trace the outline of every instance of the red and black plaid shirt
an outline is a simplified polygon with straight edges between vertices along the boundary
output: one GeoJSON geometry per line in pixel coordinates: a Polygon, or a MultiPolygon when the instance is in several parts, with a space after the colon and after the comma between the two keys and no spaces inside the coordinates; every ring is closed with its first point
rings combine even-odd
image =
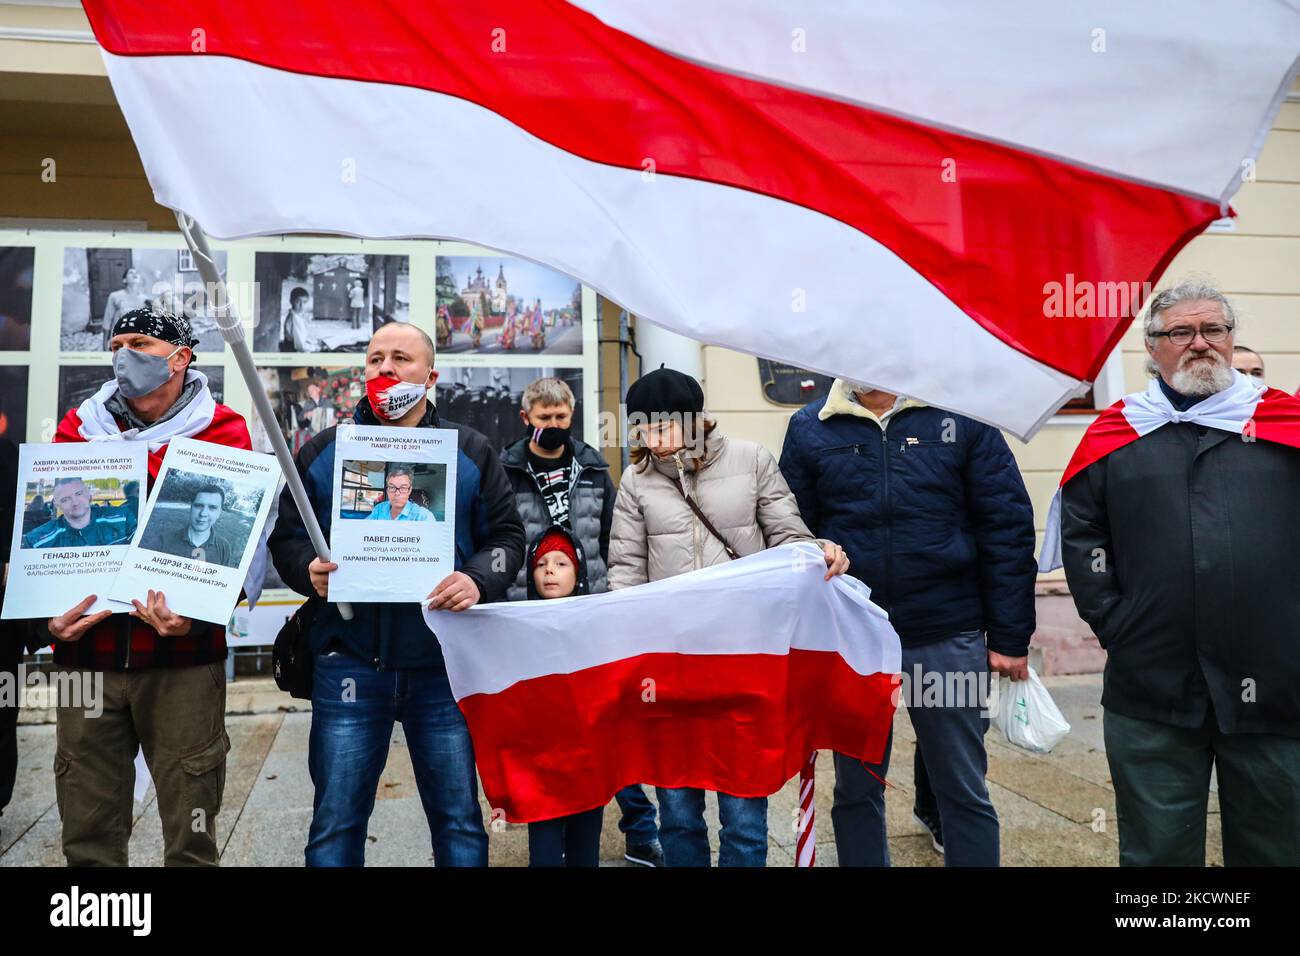
{"type": "Polygon", "coordinates": [[[193,619],[190,633],[182,637],[161,637],[150,627],[125,613],[112,615],[78,640],[69,642],[53,641],[54,660],[57,665],[78,668],[116,671],[163,667],[182,667],[225,661],[227,652],[224,627],[193,619]]]}

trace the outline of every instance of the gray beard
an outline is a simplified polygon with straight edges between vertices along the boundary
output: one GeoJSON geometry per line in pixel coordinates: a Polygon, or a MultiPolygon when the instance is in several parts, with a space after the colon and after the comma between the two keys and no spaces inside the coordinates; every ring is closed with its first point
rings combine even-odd
{"type": "Polygon", "coordinates": [[[1178,393],[1189,396],[1204,397],[1215,394],[1228,388],[1233,383],[1232,368],[1216,353],[1210,353],[1213,357],[1212,362],[1197,362],[1193,365],[1180,367],[1173,375],[1169,384],[1178,393]]]}

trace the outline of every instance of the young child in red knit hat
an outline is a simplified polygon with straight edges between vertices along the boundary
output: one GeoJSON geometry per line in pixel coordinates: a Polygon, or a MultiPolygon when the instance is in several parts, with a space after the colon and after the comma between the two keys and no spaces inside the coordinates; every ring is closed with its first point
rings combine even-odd
{"type": "MultiPolygon", "coordinates": [[[[568,816],[528,824],[530,866],[594,867],[598,865],[600,838],[604,806],[568,816]]],[[[528,570],[528,599],[553,599],[588,593],[585,562],[581,547],[567,529],[556,524],[542,534],[529,549],[526,559],[528,570]]]]}
{"type": "Polygon", "coordinates": [[[550,599],[588,593],[585,563],[579,556],[580,548],[572,534],[563,526],[553,525],[536,540],[529,550],[526,560],[530,573],[528,581],[528,599],[550,599]]]}

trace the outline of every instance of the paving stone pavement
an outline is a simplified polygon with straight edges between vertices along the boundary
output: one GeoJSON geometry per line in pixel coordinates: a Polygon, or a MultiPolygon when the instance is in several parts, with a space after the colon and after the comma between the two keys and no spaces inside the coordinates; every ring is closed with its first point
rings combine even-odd
{"type": "MultiPolygon", "coordinates": [[[[1034,755],[1009,745],[995,728],[988,733],[990,791],[1002,824],[1002,863],[1013,866],[1115,866],[1118,861],[1113,795],[1102,740],[1099,675],[1044,679],[1073,730],[1050,755],[1034,755]]],[[[229,690],[227,726],[232,740],[223,808],[216,821],[224,866],[300,866],[311,814],[312,789],[307,769],[307,744],[311,717],[303,701],[291,701],[267,680],[235,681],[229,690]]],[[[0,866],[62,865],[52,771],[55,735],[48,712],[24,712],[19,729],[19,771],[15,797],[0,820],[0,866]]],[[[396,727],[370,825],[367,865],[428,866],[432,861],[428,832],[400,725],[396,727]]],[[[895,718],[895,740],[886,804],[892,861],[895,866],[942,866],[942,859],[911,815],[915,738],[904,710],[895,718]]],[[[769,866],[792,866],[798,782],[794,779],[769,799],[769,866]]],[[[151,789],[137,808],[129,852],[132,866],[160,865],[162,854],[161,826],[151,789]]],[[[830,753],[823,753],[817,764],[817,865],[836,865],[830,814],[834,777],[830,753]]],[[[513,824],[495,832],[489,824],[489,861],[495,867],[527,864],[527,827],[513,824]]],[[[602,837],[602,865],[625,866],[617,804],[606,807],[602,837]]],[[[1207,863],[1222,865],[1217,798],[1211,793],[1207,863]]],[[[707,812],[716,862],[717,804],[709,799],[707,812]]],[[[480,794],[486,825],[491,812],[480,794]]]]}

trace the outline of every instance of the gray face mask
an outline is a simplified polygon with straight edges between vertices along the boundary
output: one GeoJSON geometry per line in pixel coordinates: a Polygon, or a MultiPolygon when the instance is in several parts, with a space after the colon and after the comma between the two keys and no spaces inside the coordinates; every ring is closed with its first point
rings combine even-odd
{"type": "Polygon", "coordinates": [[[128,399],[140,398],[167,383],[173,375],[169,366],[169,359],[179,351],[179,345],[171,354],[165,357],[120,347],[113,357],[113,371],[121,393],[128,399]]]}

